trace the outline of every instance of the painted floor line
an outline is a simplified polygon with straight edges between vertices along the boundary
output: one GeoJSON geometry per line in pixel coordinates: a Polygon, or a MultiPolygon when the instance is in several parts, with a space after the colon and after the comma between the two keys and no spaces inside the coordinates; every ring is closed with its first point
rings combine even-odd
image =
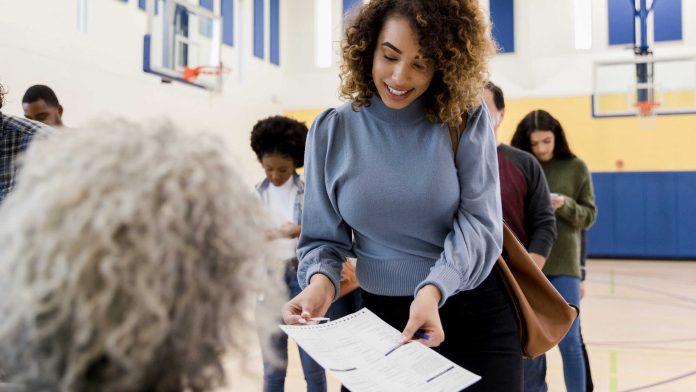
{"type": "Polygon", "coordinates": [[[696,337],[690,337],[688,338],[669,339],[655,340],[645,340],[607,341],[586,341],[585,343],[588,345],[621,345],[644,344],[674,343],[696,341],[696,337]]]}
{"type": "Polygon", "coordinates": [[[658,382],[630,389],[622,391],[620,392],[632,392],[644,390],[657,386],[666,384],[696,375],[696,370],[687,373],[673,378],[668,379],[658,382]]]}

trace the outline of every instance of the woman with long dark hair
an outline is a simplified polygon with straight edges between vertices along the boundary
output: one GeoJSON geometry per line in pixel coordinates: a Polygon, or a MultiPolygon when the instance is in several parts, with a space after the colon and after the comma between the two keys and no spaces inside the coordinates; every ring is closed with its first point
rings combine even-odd
{"type": "MultiPolygon", "coordinates": [[[[586,164],[571,151],[564,131],[559,121],[545,110],[535,110],[526,115],[518,125],[510,145],[532,153],[542,165],[551,193],[551,202],[555,212],[557,228],[557,239],[542,269],[551,282],[568,303],[580,307],[580,278],[581,230],[586,229],[594,223],[596,216],[596,210],[590,174],[586,164]]],[[[563,362],[564,375],[567,392],[586,392],[586,372],[579,329],[579,317],[574,323],[566,336],[559,344],[563,362]]],[[[544,390],[546,368],[545,355],[532,360],[525,360],[524,367],[525,390],[532,391],[544,390]]]]}

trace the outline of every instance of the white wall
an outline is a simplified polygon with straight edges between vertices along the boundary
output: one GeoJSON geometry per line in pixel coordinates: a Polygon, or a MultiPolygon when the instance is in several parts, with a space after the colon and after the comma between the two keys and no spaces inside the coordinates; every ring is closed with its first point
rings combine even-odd
{"type": "MultiPolygon", "coordinates": [[[[574,45],[573,1],[543,0],[524,1],[518,0],[515,3],[515,30],[516,52],[512,54],[500,54],[492,61],[490,69],[492,79],[504,89],[507,97],[516,98],[590,95],[592,91],[593,64],[598,61],[619,60],[630,60],[634,58],[632,48],[608,46],[608,27],[607,0],[592,0],[593,46],[588,50],[575,50],[574,45]]],[[[667,42],[655,43],[653,47],[654,57],[696,56],[696,24],[688,22],[696,19],[696,1],[683,0],[682,20],[683,40],[678,42],[667,42]]]]}
{"type": "MultiPolygon", "coordinates": [[[[573,4],[572,0],[515,0],[515,28],[516,52],[511,54],[498,54],[491,63],[490,70],[491,78],[505,90],[507,98],[520,98],[588,95],[592,93],[593,62],[621,59],[629,60],[633,58],[632,50],[608,45],[607,0],[592,0],[593,47],[588,50],[575,50],[574,45],[574,25],[573,4]]],[[[285,72],[284,86],[289,88],[282,93],[282,102],[289,108],[313,108],[334,106],[341,103],[337,98],[341,29],[340,24],[334,26],[334,37],[336,54],[334,65],[326,70],[314,67],[311,43],[313,9],[311,0],[293,0],[292,23],[288,28],[292,41],[289,45],[299,48],[285,72]]],[[[655,57],[670,57],[696,54],[696,23],[688,23],[696,19],[696,1],[683,0],[683,40],[679,42],[658,43],[654,45],[655,57]]],[[[340,21],[341,1],[331,0],[334,7],[334,20],[340,21]]],[[[486,10],[489,1],[481,0],[486,10]]]]}
{"type": "MultiPolygon", "coordinates": [[[[332,107],[342,102],[338,99],[342,0],[332,0],[333,19],[334,65],[324,69],[316,67],[314,59],[314,0],[281,0],[281,67],[252,57],[252,0],[235,0],[235,47],[223,46],[222,61],[233,69],[225,80],[222,93],[216,94],[177,83],[163,85],[158,77],[142,72],[142,42],[146,26],[146,14],[137,8],[137,0],[89,0],[88,32],[79,34],[76,27],[77,0],[0,0],[0,81],[9,91],[4,113],[21,114],[21,96],[31,84],[44,83],[54,88],[65,109],[65,124],[78,127],[92,117],[121,116],[137,121],[154,117],[167,117],[190,130],[210,129],[224,134],[248,182],[254,183],[262,174],[248,143],[250,129],[258,119],[290,109],[332,107]]],[[[633,57],[630,50],[607,46],[607,0],[593,0],[593,49],[580,51],[574,49],[572,1],[552,0],[517,0],[515,16],[516,28],[516,53],[498,55],[491,63],[491,76],[511,98],[555,96],[590,95],[592,82],[592,64],[596,61],[633,57]]],[[[696,19],[696,1],[683,0],[683,42],[655,44],[656,57],[696,53],[696,24],[686,22],[696,19]]]]}
{"type": "MultiPolygon", "coordinates": [[[[333,20],[333,31],[332,35],[334,58],[333,65],[328,68],[319,68],[315,63],[314,36],[314,0],[291,0],[292,7],[286,5],[283,12],[286,19],[283,50],[285,56],[283,88],[281,95],[281,101],[286,109],[296,109],[326,107],[333,107],[342,103],[338,98],[340,53],[340,43],[343,31],[342,24],[342,0],[323,0],[332,2],[333,20]]],[[[288,4],[287,0],[281,4],[288,4]]]]}
{"type": "MultiPolygon", "coordinates": [[[[77,0],[0,0],[0,81],[8,91],[3,113],[22,115],[21,98],[27,88],[34,84],[47,84],[55,90],[65,110],[64,123],[70,127],[77,127],[96,117],[120,116],[136,121],[152,118],[168,118],[180,126],[193,131],[206,129],[218,132],[229,142],[231,151],[238,159],[240,170],[249,184],[256,182],[263,174],[249,146],[249,132],[258,119],[281,112],[284,108],[278,98],[285,88],[282,68],[276,66],[252,56],[252,0],[235,0],[235,47],[223,46],[222,61],[233,69],[225,80],[222,92],[218,94],[178,83],[162,84],[160,78],[142,71],[143,39],[146,28],[146,13],[139,9],[137,0],[130,0],[126,3],[115,0],[88,0],[88,28],[86,33],[78,32],[76,26],[77,0]]],[[[282,54],[286,59],[290,52],[283,49],[282,54]]],[[[281,25],[289,21],[282,15],[281,25]]],[[[281,38],[289,34],[281,30],[281,38]]]]}

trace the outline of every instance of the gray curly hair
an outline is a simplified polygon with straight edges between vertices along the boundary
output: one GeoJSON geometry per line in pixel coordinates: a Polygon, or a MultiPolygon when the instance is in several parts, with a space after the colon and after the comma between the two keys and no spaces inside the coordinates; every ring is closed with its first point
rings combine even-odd
{"type": "Polygon", "coordinates": [[[267,336],[275,326],[284,297],[280,275],[269,276],[267,262],[273,258],[263,236],[265,216],[251,189],[242,184],[221,141],[211,136],[186,134],[166,123],[144,128],[121,120],[80,130],[69,130],[33,144],[28,151],[16,187],[0,207],[0,327],[0,369],[7,383],[35,391],[205,391],[225,385],[221,357],[230,347],[242,348],[240,329],[252,330],[249,296],[264,288],[265,305],[273,311],[258,312],[267,336]]]}

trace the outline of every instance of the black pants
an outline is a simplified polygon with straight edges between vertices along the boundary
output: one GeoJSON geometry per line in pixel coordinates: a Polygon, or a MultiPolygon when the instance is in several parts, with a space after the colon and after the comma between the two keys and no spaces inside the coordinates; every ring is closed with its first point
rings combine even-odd
{"type": "MultiPolygon", "coordinates": [[[[522,356],[516,320],[505,290],[500,281],[497,271],[494,269],[486,280],[476,289],[459,293],[449,298],[440,310],[440,315],[445,335],[445,341],[435,350],[450,360],[482,377],[480,381],[468,388],[465,392],[486,391],[514,392],[522,390],[522,356]]],[[[375,295],[362,290],[363,305],[401,332],[407,323],[412,297],[391,297],[375,295]]]]}

